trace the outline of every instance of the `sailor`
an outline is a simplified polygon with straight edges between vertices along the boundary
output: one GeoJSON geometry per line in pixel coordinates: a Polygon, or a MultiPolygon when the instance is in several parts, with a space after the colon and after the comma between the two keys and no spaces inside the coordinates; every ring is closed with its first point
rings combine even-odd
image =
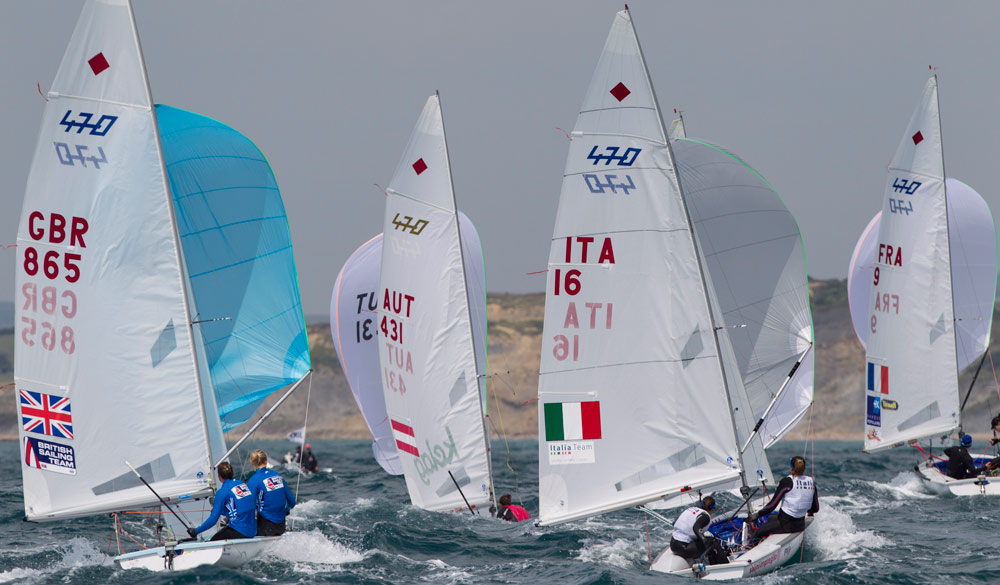
{"type": "Polygon", "coordinates": [[[530,519],[530,514],[522,507],[518,505],[512,504],[512,498],[510,493],[501,496],[498,501],[499,507],[496,518],[511,522],[518,522],[530,519]]]}
{"type": "Polygon", "coordinates": [[[315,473],[318,471],[318,463],[311,450],[311,445],[306,443],[304,451],[302,454],[301,466],[306,472],[315,473]]]}
{"type": "Polygon", "coordinates": [[[968,451],[972,443],[972,437],[965,433],[961,438],[960,445],[946,448],[943,453],[949,458],[947,462],[946,474],[953,479],[966,479],[976,477],[983,471],[975,467],[974,461],[968,451]]]}
{"type": "Polygon", "coordinates": [[[777,514],[772,516],[762,525],[756,529],[753,535],[754,539],[762,539],[771,534],[780,534],[801,532],[805,530],[805,515],[813,516],[819,509],[818,493],[812,477],[805,475],[806,463],[804,457],[796,456],[790,459],[791,474],[778,482],[777,491],[768,504],[757,513],[752,514],[747,518],[751,523],[775,510],[780,502],[781,508],[777,514]]]}
{"type": "Polygon", "coordinates": [[[224,520],[227,524],[212,537],[212,541],[251,538],[256,535],[255,507],[253,495],[245,482],[235,480],[231,464],[227,462],[221,462],[217,468],[218,478],[224,482],[216,492],[213,508],[210,516],[197,528],[188,527],[188,533],[193,539],[198,534],[214,526],[224,512],[224,520]]]}
{"type": "Polygon", "coordinates": [[[710,547],[703,537],[703,532],[709,525],[711,518],[711,511],[715,509],[715,501],[713,497],[707,496],[701,499],[697,506],[686,509],[674,522],[672,536],[670,543],[670,549],[674,554],[683,558],[690,563],[694,563],[703,554],[707,556],[710,564],[726,563],[728,560],[724,553],[715,546],[710,547]]]}
{"type": "Polygon", "coordinates": [[[251,463],[256,469],[255,474],[247,481],[247,485],[253,494],[257,512],[257,536],[278,536],[284,533],[286,529],[286,516],[288,511],[296,505],[296,500],[281,475],[267,467],[268,459],[266,453],[262,450],[256,450],[251,453],[250,459],[251,463]]]}

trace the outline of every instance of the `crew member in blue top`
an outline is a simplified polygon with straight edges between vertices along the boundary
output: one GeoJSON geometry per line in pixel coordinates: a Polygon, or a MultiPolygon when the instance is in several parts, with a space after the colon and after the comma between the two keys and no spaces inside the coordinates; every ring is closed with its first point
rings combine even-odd
{"type": "Polygon", "coordinates": [[[247,483],[254,496],[258,516],[257,521],[257,535],[262,536],[278,536],[284,533],[286,529],[286,512],[295,506],[296,502],[294,497],[281,475],[267,467],[268,458],[264,450],[255,450],[250,457],[251,463],[257,470],[247,483]]]}
{"type": "Polygon", "coordinates": [[[212,541],[251,538],[256,535],[255,509],[253,494],[245,482],[235,480],[231,464],[227,462],[221,462],[217,468],[218,478],[224,482],[216,492],[213,508],[210,516],[197,528],[188,528],[188,534],[192,537],[214,526],[224,512],[224,521],[228,523],[212,537],[212,541]]]}

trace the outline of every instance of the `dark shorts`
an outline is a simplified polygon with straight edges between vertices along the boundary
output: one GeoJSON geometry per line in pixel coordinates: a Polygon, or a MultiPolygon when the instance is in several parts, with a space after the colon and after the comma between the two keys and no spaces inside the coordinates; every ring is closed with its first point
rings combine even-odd
{"type": "Polygon", "coordinates": [[[781,534],[801,532],[805,530],[805,518],[794,518],[780,510],[777,514],[772,514],[765,523],[756,530],[753,535],[756,538],[761,539],[771,534],[781,534]]]}
{"type": "Polygon", "coordinates": [[[246,536],[236,530],[230,526],[226,526],[216,533],[211,539],[211,541],[230,540],[252,538],[252,536],[246,536]]]}
{"type": "Polygon", "coordinates": [[[280,524],[272,522],[261,516],[258,516],[257,531],[257,536],[279,536],[286,531],[286,524],[283,520],[280,524]]]}

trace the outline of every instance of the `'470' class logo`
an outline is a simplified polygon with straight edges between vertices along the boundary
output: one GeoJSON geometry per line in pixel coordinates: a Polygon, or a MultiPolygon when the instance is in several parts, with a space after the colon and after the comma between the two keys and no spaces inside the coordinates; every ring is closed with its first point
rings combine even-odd
{"type": "Polygon", "coordinates": [[[72,110],[67,110],[59,124],[65,127],[65,132],[69,133],[72,129],[76,129],[76,133],[80,134],[85,130],[89,130],[89,135],[96,136],[105,136],[117,120],[118,116],[108,115],[101,115],[93,124],[90,120],[94,118],[95,114],[86,112],[77,112],[76,116],[76,120],[69,120],[70,116],[73,114],[72,110]]]}
{"type": "Polygon", "coordinates": [[[400,215],[398,212],[392,221],[395,230],[402,229],[404,232],[408,230],[411,234],[419,236],[425,227],[429,224],[429,220],[417,219],[415,222],[413,217],[409,216],[403,216],[403,221],[400,221],[400,215]]]}
{"type": "Polygon", "coordinates": [[[893,191],[901,193],[905,193],[909,195],[913,195],[918,190],[922,184],[922,182],[913,180],[902,179],[897,177],[894,181],[893,186],[893,191]]]}
{"type": "Polygon", "coordinates": [[[617,166],[632,166],[641,150],[640,148],[629,147],[624,149],[624,152],[620,146],[610,146],[604,147],[605,154],[598,154],[597,151],[600,147],[595,145],[586,158],[593,161],[593,165],[597,165],[603,161],[605,166],[609,166],[612,162],[616,162],[617,166]],[[622,151],[620,155],[618,151],[622,151]]]}

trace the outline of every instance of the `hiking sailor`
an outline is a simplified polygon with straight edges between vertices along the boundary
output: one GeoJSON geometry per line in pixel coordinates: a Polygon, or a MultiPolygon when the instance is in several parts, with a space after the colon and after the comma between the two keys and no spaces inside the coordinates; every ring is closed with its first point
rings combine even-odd
{"type": "Polygon", "coordinates": [[[251,464],[256,468],[255,474],[247,481],[247,485],[253,494],[258,516],[257,521],[257,535],[262,536],[278,536],[284,533],[286,529],[285,517],[288,511],[296,505],[295,499],[281,475],[267,467],[268,459],[266,453],[262,450],[255,450],[250,457],[251,464]]]}
{"type": "Polygon", "coordinates": [[[214,541],[255,537],[257,528],[255,514],[254,498],[250,490],[244,482],[235,480],[231,464],[224,461],[217,468],[218,478],[224,482],[216,492],[213,508],[210,516],[198,528],[188,527],[188,533],[193,539],[198,534],[214,526],[224,512],[224,526],[210,539],[214,541]]]}
{"type": "Polygon", "coordinates": [[[781,509],[777,514],[769,517],[765,523],[756,529],[753,535],[754,539],[762,539],[771,534],[797,533],[805,530],[805,516],[815,514],[819,509],[818,493],[812,477],[805,475],[806,463],[804,457],[796,456],[790,459],[791,474],[780,481],[775,494],[767,505],[758,512],[750,515],[747,521],[754,522],[759,518],[771,513],[781,504],[781,509]]]}
{"type": "Polygon", "coordinates": [[[710,564],[719,564],[729,562],[726,556],[714,542],[711,547],[703,538],[703,531],[707,529],[711,519],[711,511],[715,509],[715,499],[711,496],[705,496],[697,506],[686,509],[677,519],[674,523],[670,546],[671,552],[685,559],[688,563],[692,564],[698,560],[702,555],[706,555],[710,564]]]}

